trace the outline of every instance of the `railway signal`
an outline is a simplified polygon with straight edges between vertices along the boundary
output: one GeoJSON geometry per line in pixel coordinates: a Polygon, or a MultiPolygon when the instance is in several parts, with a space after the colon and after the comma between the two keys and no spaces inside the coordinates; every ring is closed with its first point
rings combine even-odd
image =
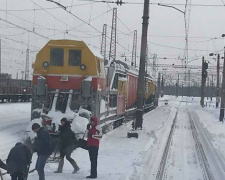
{"type": "Polygon", "coordinates": [[[203,78],[207,78],[208,74],[207,70],[208,68],[208,64],[205,60],[203,63],[202,72],[202,74],[203,78]]]}

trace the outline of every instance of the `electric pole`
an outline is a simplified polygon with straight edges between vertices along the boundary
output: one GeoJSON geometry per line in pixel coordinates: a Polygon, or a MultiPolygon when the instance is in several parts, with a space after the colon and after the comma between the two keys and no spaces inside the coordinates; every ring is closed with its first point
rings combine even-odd
{"type": "Polygon", "coordinates": [[[27,48],[26,55],[26,60],[25,73],[25,80],[28,80],[29,78],[29,48],[27,48]]]}
{"type": "Polygon", "coordinates": [[[208,84],[206,89],[207,99],[208,101],[210,92],[209,90],[210,90],[209,77],[207,77],[207,84],[208,84]]]}
{"type": "Polygon", "coordinates": [[[162,94],[161,92],[161,96],[162,98],[164,96],[164,92],[165,80],[163,75],[162,78],[161,90],[162,94]]]}
{"type": "Polygon", "coordinates": [[[104,58],[104,62],[106,66],[106,38],[107,26],[105,23],[103,26],[102,38],[101,47],[101,54],[104,58]]]}
{"type": "MultiPolygon", "coordinates": [[[[223,72],[222,86],[221,97],[221,102],[220,111],[220,115],[219,120],[222,121],[223,121],[224,115],[224,109],[225,95],[225,55],[224,57],[223,72]]],[[[224,56],[225,54],[225,46],[224,48],[224,56]]]]}
{"type": "Polygon", "coordinates": [[[2,72],[1,71],[1,48],[2,50],[1,45],[1,38],[0,41],[0,76],[2,72]]]}
{"type": "Polygon", "coordinates": [[[144,85],[145,67],[146,52],[147,42],[148,27],[149,15],[149,0],[144,0],[144,6],[143,19],[142,30],[141,49],[140,59],[139,74],[138,78],[137,97],[137,105],[136,116],[135,129],[140,128],[142,129],[143,113],[143,101],[145,92],[144,91],[144,85]]]}
{"type": "Polygon", "coordinates": [[[111,37],[110,44],[109,59],[109,63],[112,63],[110,62],[116,59],[116,35],[117,19],[117,8],[113,8],[113,15],[112,22],[111,37]]]}
{"type": "Polygon", "coordinates": [[[134,66],[136,68],[137,67],[136,62],[136,58],[137,44],[137,30],[135,30],[134,33],[133,45],[132,56],[131,66],[134,66]]]}
{"type": "Polygon", "coordinates": [[[217,58],[217,85],[216,100],[216,108],[218,108],[219,104],[220,97],[219,96],[219,87],[220,89],[219,83],[220,85],[219,80],[220,80],[219,77],[220,63],[220,56],[218,53],[217,58]]]}
{"type": "Polygon", "coordinates": [[[188,76],[189,80],[188,78],[189,81],[188,86],[188,92],[189,90],[188,95],[190,98],[190,68],[188,71],[188,76]]]}
{"type": "Polygon", "coordinates": [[[204,55],[202,58],[202,74],[201,89],[201,99],[200,103],[203,108],[204,106],[204,89],[206,81],[207,75],[207,71],[206,71],[208,68],[208,63],[204,61],[204,55]]]}
{"type": "Polygon", "coordinates": [[[212,102],[213,92],[213,73],[212,75],[211,88],[211,100],[212,102]]]}
{"type": "Polygon", "coordinates": [[[178,98],[179,94],[179,73],[178,75],[178,79],[176,85],[176,95],[178,98]]]}
{"type": "Polygon", "coordinates": [[[161,78],[161,73],[158,73],[157,89],[158,94],[159,98],[161,94],[161,82],[160,84],[161,78]]]}

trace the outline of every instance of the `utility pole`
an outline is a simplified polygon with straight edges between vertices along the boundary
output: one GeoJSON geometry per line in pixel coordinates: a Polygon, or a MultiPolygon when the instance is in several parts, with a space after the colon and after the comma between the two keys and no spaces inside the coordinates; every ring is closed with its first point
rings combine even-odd
{"type": "Polygon", "coordinates": [[[29,78],[29,48],[27,48],[26,55],[26,60],[25,73],[25,80],[28,80],[29,78]]]}
{"type": "Polygon", "coordinates": [[[137,97],[137,105],[136,116],[135,129],[140,128],[142,129],[143,113],[143,101],[145,92],[144,91],[144,85],[145,67],[146,50],[147,44],[148,25],[149,19],[149,0],[144,0],[144,6],[143,19],[142,30],[141,49],[140,59],[139,74],[138,78],[137,97]]]}
{"type": "Polygon", "coordinates": [[[179,94],[179,73],[178,75],[178,79],[176,85],[176,95],[178,98],[179,94]]]}
{"type": "Polygon", "coordinates": [[[116,34],[117,18],[117,8],[113,8],[113,15],[112,22],[111,37],[110,44],[109,59],[109,63],[112,63],[110,62],[116,59],[116,34]]]}
{"type": "Polygon", "coordinates": [[[105,23],[103,26],[102,38],[101,47],[101,54],[104,58],[104,62],[106,66],[106,38],[107,26],[105,23]]]}
{"type": "Polygon", "coordinates": [[[220,63],[220,56],[218,53],[217,58],[217,85],[216,100],[216,108],[218,108],[219,104],[220,97],[219,96],[219,87],[220,89],[219,83],[220,85],[219,81],[220,81],[219,77],[220,63]]]}
{"type": "Polygon", "coordinates": [[[188,94],[190,98],[190,68],[188,71],[188,76],[189,80],[188,78],[189,81],[188,86],[188,92],[189,90],[188,94]]]}
{"type": "Polygon", "coordinates": [[[208,63],[204,61],[204,55],[202,58],[202,74],[201,89],[201,99],[200,103],[203,108],[204,106],[204,89],[206,81],[207,73],[207,71],[206,71],[208,68],[208,63]]]}
{"type": "Polygon", "coordinates": [[[161,73],[158,73],[157,89],[158,94],[159,98],[161,94],[161,82],[160,84],[161,78],[161,73]]]}
{"type": "Polygon", "coordinates": [[[213,73],[212,75],[211,88],[211,100],[212,102],[213,92],[213,73]]]}
{"type": "Polygon", "coordinates": [[[210,92],[209,90],[210,88],[209,77],[207,77],[207,84],[208,84],[206,89],[207,99],[208,101],[210,92]]]}
{"type": "Polygon", "coordinates": [[[136,58],[137,44],[137,30],[134,30],[134,35],[133,44],[132,57],[131,66],[134,66],[136,68],[137,67],[136,62],[136,58]]]}
{"type": "Polygon", "coordinates": [[[164,79],[162,74],[162,76],[161,87],[160,85],[161,89],[161,97],[165,96],[164,95],[164,79]]]}
{"type": "Polygon", "coordinates": [[[225,46],[224,49],[224,57],[223,72],[222,86],[221,97],[221,102],[220,111],[220,115],[219,120],[222,121],[223,121],[224,115],[224,109],[225,95],[225,46]]]}
{"type": "Polygon", "coordinates": [[[1,48],[2,50],[1,45],[1,38],[0,40],[0,75],[2,73],[1,70],[1,48]]]}
{"type": "Polygon", "coordinates": [[[156,60],[157,56],[155,53],[153,56],[153,64],[152,69],[153,67],[152,72],[153,70],[152,76],[153,74],[153,80],[156,81],[156,60]]]}

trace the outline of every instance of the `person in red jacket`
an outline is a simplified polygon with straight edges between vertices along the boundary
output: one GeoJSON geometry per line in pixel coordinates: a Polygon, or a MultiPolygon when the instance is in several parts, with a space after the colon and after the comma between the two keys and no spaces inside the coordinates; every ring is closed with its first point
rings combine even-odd
{"type": "Polygon", "coordinates": [[[87,126],[87,131],[88,129],[87,136],[88,136],[87,143],[89,154],[90,159],[91,163],[91,174],[85,178],[88,178],[93,179],[97,178],[97,162],[99,146],[99,140],[101,139],[102,135],[102,133],[100,127],[98,125],[98,121],[97,117],[94,116],[90,118],[90,121],[88,125],[87,126]]]}

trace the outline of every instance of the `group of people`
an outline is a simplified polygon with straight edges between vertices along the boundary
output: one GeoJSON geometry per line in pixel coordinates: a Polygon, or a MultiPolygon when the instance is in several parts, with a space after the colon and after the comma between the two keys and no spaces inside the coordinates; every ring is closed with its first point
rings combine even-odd
{"type": "MultiPolygon", "coordinates": [[[[6,170],[11,176],[11,180],[26,180],[29,172],[29,167],[31,162],[32,156],[31,152],[37,152],[38,157],[36,163],[35,169],[37,170],[39,176],[39,180],[45,180],[44,168],[47,160],[52,153],[51,146],[51,140],[50,135],[47,130],[43,127],[42,127],[37,123],[32,124],[32,129],[37,135],[34,142],[34,146],[33,150],[30,149],[25,145],[19,142],[11,150],[6,161],[6,164],[0,160],[0,167],[6,170]]],[[[74,142],[77,142],[74,133],[71,129],[70,122],[65,118],[61,118],[61,124],[59,136],[59,144],[58,142],[60,153],[60,160],[58,165],[58,169],[53,173],[62,173],[63,169],[64,161],[64,156],[68,160],[73,167],[73,172],[71,173],[75,173],[80,170],[77,164],[71,157],[72,152],[79,146],[74,142]]],[[[98,126],[97,117],[90,117],[90,121],[87,125],[87,129],[85,135],[87,138],[87,150],[89,151],[89,155],[91,164],[91,168],[90,175],[86,176],[86,178],[94,179],[97,178],[97,162],[99,145],[99,141],[102,136],[100,128],[98,126]]]]}

